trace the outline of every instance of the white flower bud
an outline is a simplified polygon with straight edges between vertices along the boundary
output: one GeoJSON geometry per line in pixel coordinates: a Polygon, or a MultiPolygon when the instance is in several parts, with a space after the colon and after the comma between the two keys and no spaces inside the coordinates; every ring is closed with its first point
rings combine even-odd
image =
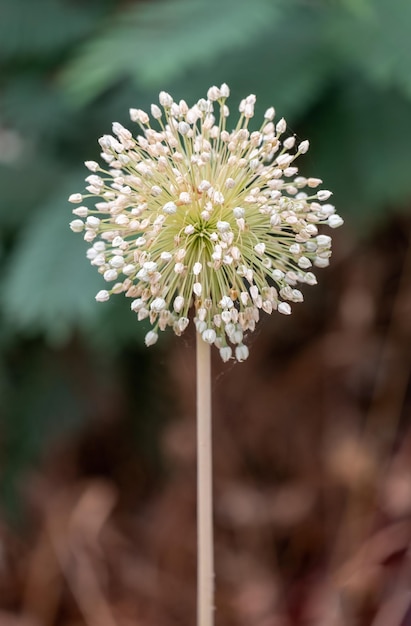
{"type": "Polygon", "coordinates": [[[244,208],[240,207],[235,207],[233,210],[234,217],[238,219],[243,218],[245,214],[245,212],[244,208]]]}
{"type": "Polygon", "coordinates": [[[291,314],[291,306],[286,302],[280,302],[278,305],[278,311],[283,314],[287,315],[291,314]]]}
{"type": "Polygon", "coordinates": [[[293,289],[292,292],[292,300],[295,302],[302,302],[303,300],[303,295],[301,291],[297,289],[293,289]]]}
{"type": "Polygon", "coordinates": [[[274,107],[269,107],[265,112],[264,117],[267,121],[271,121],[274,119],[275,115],[275,111],[274,107]]]}
{"type": "Polygon", "coordinates": [[[273,306],[271,301],[270,300],[266,300],[262,302],[262,307],[263,311],[267,313],[267,314],[271,314],[273,309],[273,306]]]}
{"type": "Polygon", "coordinates": [[[164,91],[161,91],[159,95],[159,100],[160,104],[164,107],[170,107],[173,103],[173,99],[170,94],[164,91]]]}
{"type": "Polygon", "coordinates": [[[83,199],[83,198],[82,194],[78,193],[74,193],[69,196],[68,201],[72,203],[81,203],[83,199]]]}
{"type": "Polygon", "coordinates": [[[318,256],[314,258],[314,264],[316,267],[323,268],[329,266],[329,259],[318,256]]]}
{"type": "Polygon", "coordinates": [[[272,273],[272,278],[276,281],[280,281],[284,279],[285,274],[281,270],[275,269],[272,273]]]}
{"type": "Polygon", "coordinates": [[[249,119],[253,117],[254,115],[254,104],[252,103],[246,103],[245,107],[244,108],[244,116],[249,119]]]}
{"type": "Polygon", "coordinates": [[[121,268],[123,267],[125,262],[123,257],[119,255],[114,255],[110,261],[110,265],[114,268],[121,268]]]}
{"type": "Polygon", "coordinates": [[[224,197],[222,193],[218,191],[215,191],[213,194],[212,199],[215,204],[219,204],[220,205],[224,203],[224,197]]]}
{"type": "MultiPolygon", "coordinates": [[[[234,325],[230,324],[231,320],[231,313],[230,311],[226,309],[221,314],[221,318],[224,323],[230,327],[234,325]]],[[[226,332],[229,334],[231,332],[227,330],[227,326],[226,328],[226,332]]]]}
{"type": "Polygon", "coordinates": [[[200,297],[202,293],[202,287],[201,283],[197,282],[193,284],[193,290],[194,294],[198,297],[200,297]]]}
{"type": "Polygon", "coordinates": [[[69,225],[72,231],[77,233],[83,231],[85,226],[83,221],[79,219],[74,219],[76,220],[71,221],[69,225]]]}
{"type": "MultiPolygon", "coordinates": [[[[296,167],[288,167],[284,169],[283,173],[286,177],[290,177],[295,175],[298,171],[298,168],[296,167]]],[[[296,182],[298,181],[294,180],[294,184],[298,183],[296,182]]]]}
{"type": "Polygon", "coordinates": [[[284,148],[285,148],[288,150],[294,147],[295,143],[296,140],[294,136],[290,137],[288,137],[283,143],[284,148]]]}
{"type": "Polygon", "coordinates": [[[94,216],[88,216],[86,220],[86,226],[94,229],[98,227],[100,223],[100,219],[94,216]]]}
{"type": "Polygon", "coordinates": [[[151,113],[154,119],[160,119],[162,115],[161,109],[155,104],[152,104],[151,107],[151,113]]]}
{"type": "Polygon", "coordinates": [[[180,295],[174,299],[173,308],[176,313],[180,313],[184,305],[184,297],[180,295]]]}
{"type": "Polygon", "coordinates": [[[181,135],[185,135],[189,132],[190,128],[190,125],[186,122],[183,121],[178,124],[178,130],[181,135]]]}
{"type": "Polygon", "coordinates": [[[72,210],[72,213],[77,216],[79,217],[86,218],[89,212],[88,208],[85,206],[79,206],[81,207],[76,207],[76,208],[72,210]]]}
{"type": "Polygon", "coordinates": [[[174,266],[174,272],[177,274],[183,274],[185,270],[185,266],[183,263],[179,262],[177,262],[174,266]]]}
{"type": "Polygon", "coordinates": [[[193,124],[197,121],[200,116],[199,111],[193,107],[192,109],[189,109],[186,115],[186,119],[188,123],[193,124]]]}
{"type": "Polygon", "coordinates": [[[217,228],[221,233],[228,232],[231,228],[229,222],[225,221],[218,221],[217,224],[217,228]]]}
{"type": "Polygon", "coordinates": [[[198,186],[198,189],[200,193],[202,193],[209,190],[211,186],[210,182],[206,180],[202,180],[198,186]]]}
{"type": "Polygon", "coordinates": [[[207,315],[207,309],[203,307],[200,307],[197,311],[197,318],[202,321],[205,321],[205,319],[207,315]]]}
{"type": "Polygon", "coordinates": [[[195,321],[195,325],[198,333],[201,334],[207,329],[207,325],[205,321],[203,321],[196,319],[195,321]]]}
{"type": "Polygon", "coordinates": [[[150,331],[146,334],[145,339],[145,343],[147,347],[154,345],[157,342],[158,338],[158,334],[154,331],[150,331]]]}
{"type": "Polygon", "coordinates": [[[95,298],[97,302],[104,302],[109,300],[110,295],[108,291],[106,290],[101,290],[96,294],[95,298]]]}
{"type": "Polygon", "coordinates": [[[193,274],[196,276],[198,276],[200,273],[202,269],[202,264],[199,262],[195,262],[193,268],[193,274]]]}
{"type": "Polygon", "coordinates": [[[209,88],[207,92],[207,98],[211,101],[217,101],[221,96],[221,91],[215,86],[213,86],[209,88]]]}
{"type": "Polygon", "coordinates": [[[219,303],[219,306],[224,309],[228,309],[232,308],[234,304],[232,299],[228,296],[224,295],[226,296],[223,296],[219,303]]]}
{"type": "Polygon", "coordinates": [[[232,356],[232,350],[230,346],[222,346],[219,351],[222,359],[224,363],[230,360],[232,356]]]}
{"type": "Polygon", "coordinates": [[[170,202],[172,201],[168,202],[163,206],[163,209],[164,213],[169,214],[173,214],[177,212],[177,207],[174,202],[170,202]]]}
{"type": "Polygon", "coordinates": [[[298,153],[303,154],[304,154],[308,151],[309,147],[309,141],[307,140],[305,140],[301,142],[298,147],[298,153]]]}
{"type": "Polygon", "coordinates": [[[316,241],[318,246],[323,247],[329,248],[331,244],[332,240],[330,236],[321,234],[316,237],[316,241]]]}
{"type": "Polygon", "coordinates": [[[315,285],[317,284],[317,280],[315,276],[312,272],[307,272],[304,277],[305,282],[310,285],[315,285]]]}
{"type": "Polygon", "coordinates": [[[250,294],[252,299],[255,300],[259,297],[259,291],[257,286],[256,285],[252,285],[250,288],[250,294]]]}
{"type": "Polygon", "coordinates": [[[145,271],[149,274],[151,274],[157,270],[157,263],[152,261],[148,261],[143,263],[143,267],[145,271]]]}
{"type": "Polygon", "coordinates": [[[189,204],[191,201],[191,197],[190,193],[186,192],[182,192],[179,196],[180,201],[184,204],[189,204]]]}
{"type": "Polygon", "coordinates": [[[235,348],[235,355],[238,362],[241,362],[247,359],[249,355],[249,351],[247,346],[243,344],[239,345],[235,348]]]}
{"type": "Polygon", "coordinates": [[[141,321],[149,317],[149,311],[144,307],[143,307],[138,310],[138,317],[137,315],[138,321],[141,321]]]}
{"type": "Polygon", "coordinates": [[[286,122],[284,118],[281,118],[277,124],[276,127],[276,132],[280,134],[286,131],[286,122]]]}
{"type": "Polygon", "coordinates": [[[129,111],[130,119],[134,122],[138,122],[142,124],[147,124],[149,121],[149,116],[143,111],[139,109],[130,108],[129,111]]]}
{"type": "Polygon", "coordinates": [[[255,252],[260,255],[263,255],[265,251],[265,244],[262,242],[259,243],[254,246],[254,248],[255,252]]]}
{"type": "Polygon", "coordinates": [[[225,83],[223,83],[220,87],[221,96],[225,98],[229,97],[230,93],[230,91],[229,86],[225,83]]]}
{"type": "Polygon", "coordinates": [[[323,183],[322,179],[313,177],[309,177],[307,180],[307,186],[311,188],[314,188],[323,183]]]}
{"type": "Polygon", "coordinates": [[[159,297],[153,300],[150,305],[150,309],[155,313],[159,313],[167,307],[166,302],[163,298],[159,297]]]}
{"type": "Polygon", "coordinates": [[[85,165],[89,170],[93,172],[97,172],[100,168],[99,164],[95,161],[89,160],[90,161],[85,161],[85,165]]]}
{"type": "Polygon", "coordinates": [[[320,201],[325,201],[329,199],[332,194],[332,192],[328,190],[322,190],[318,192],[317,196],[320,201]]]}
{"type": "Polygon", "coordinates": [[[109,282],[117,279],[118,275],[118,274],[117,270],[113,269],[109,269],[105,271],[103,275],[104,279],[109,282]]]}
{"type": "Polygon", "coordinates": [[[288,166],[291,161],[292,161],[294,157],[291,155],[286,153],[277,157],[276,161],[280,167],[288,166]]]}
{"type": "Polygon", "coordinates": [[[182,317],[178,319],[177,324],[178,328],[181,333],[186,329],[189,324],[189,319],[186,317],[182,317]]]}
{"type": "Polygon", "coordinates": [[[329,204],[324,204],[320,209],[320,215],[323,216],[327,217],[335,213],[335,208],[333,205],[329,204]]]}
{"type": "Polygon", "coordinates": [[[140,310],[144,305],[144,303],[142,299],[140,298],[133,300],[131,304],[131,310],[135,312],[140,310]]]}
{"type": "Polygon", "coordinates": [[[334,215],[330,215],[327,221],[328,225],[332,228],[336,228],[340,226],[344,223],[343,219],[338,215],[336,214],[332,214],[334,215]]]}
{"type": "Polygon", "coordinates": [[[307,269],[311,267],[312,265],[312,263],[309,258],[305,256],[301,256],[299,260],[298,261],[298,266],[302,269],[307,269]]]}
{"type": "Polygon", "coordinates": [[[209,344],[213,344],[215,342],[216,338],[216,332],[212,329],[208,328],[202,332],[202,337],[203,341],[209,344]]]}
{"type": "Polygon", "coordinates": [[[179,102],[179,107],[181,115],[186,115],[189,109],[189,108],[185,100],[181,99],[179,102]]]}

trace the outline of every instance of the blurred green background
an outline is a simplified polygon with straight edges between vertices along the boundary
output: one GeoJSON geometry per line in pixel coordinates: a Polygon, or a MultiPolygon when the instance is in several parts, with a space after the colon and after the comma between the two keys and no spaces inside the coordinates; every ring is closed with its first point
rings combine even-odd
{"type": "MultiPolygon", "coordinates": [[[[374,386],[391,366],[384,360],[386,335],[399,338],[405,351],[409,346],[409,300],[393,314],[397,285],[407,294],[409,273],[404,271],[410,218],[411,184],[411,4],[409,0],[87,0],[0,0],[0,454],[0,516],[12,562],[20,566],[0,566],[0,604],[6,624],[21,609],[36,614],[41,624],[83,624],[81,604],[75,592],[46,617],[22,583],[29,575],[33,541],[42,527],[48,494],[89,477],[107,480],[116,493],[119,519],[131,524],[141,507],[170,485],[186,448],[179,438],[179,464],[172,444],[163,444],[172,423],[193,411],[192,335],[177,344],[174,337],[162,337],[157,347],[147,350],[143,344],[145,330],[129,311],[129,302],[119,297],[104,305],[94,302],[102,280],[85,258],[86,244],[70,231],[71,209],[66,197],[84,188],[84,159],[98,159],[98,137],[110,131],[113,120],[127,124],[130,106],[147,110],[162,89],[190,103],[204,95],[210,85],[227,82],[231,89],[230,107],[233,114],[240,99],[253,92],[257,95],[257,118],[271,104],[301,139],[310,138],[311,148],[303,167],[334,192],[334,202],[347,225],[336,234],[335,266],[321,273],[319,290],[308,294],[307,308],[290,321],[267,320],[257,335],[255,353],[236,382],[240,366],[215,364],[218,389],[216,414],[241,412],[241,395],[263,378],[271,390],[278,388],[283,368],[290,372],[289,397],[304,388],[307,369],[295,367],[318,336],[324,339],[321,350],[312,355],[312,363],[317,363],[321,352],[322,376],[339,389],[326,406],[312,408],[313,420],[297,415],[306,398],[287,421],[289,454],[299,456],[293,442],[302,419],[313,429],[301,449],[316,447],[312,432],[325,439],[321,421],[333,416],[360,429],[379,392],[374,386]],[[361,356],[338,358],[345,344],[329,340],[346,327],[371,339],[361,356]],[[355,395],[350,411],[341,409],[355,395]]],[[[290,475],[272,459],[264,465],[257,445],[249,450],[241,448],[253,485],[280,484],[290,475]]],[[[251,600],[242,599],[243,623],[228,600],[224,624],[286,625],[299,623],[290,608],[287,620],[251,617],[244,607],[261,600],[248,590],[251,600]]],[[[138,613],[141,624],[190,624],[190,603],[183,616],[168,608],[138,613]]],[[[409,362],[404,354],[395,372],[404,379],[394,412],[406,426],[409,362]]],[[[266,545],[279,541],[291,560],[300,564],[286,580],[297,580],[306,558],[289,556],[286,546],[273,534],[266,545]]],[[[116,607],[119,625],[128,623],[120,603],[116,607]]],[[[192,554],[180,572],[190,572],[196,557],[192,554]]],[[[315,557],[316,568],[328,549],[322,545],[315,557]]],[[[260,574],[245,566],[246,577],[260,580],[260,574]]],[[[340,510],[331,499],[328,510],[332,518],[340,510]]],[[[217,462],[217,479],[226,466],[217,462]]],[[[261,439],[267,434],[268,422],[263,422],[261,439]]],[[[183,473],[194,472],[190,459],[183,473]]],[[[391,440],[384,425],[382,441],[391,440]]],[[[343,624],[361,624],[347,617],[343,624]]],[[[240,428],[232,417],[228,427],[240,428]]],[[[186,592],[175,586],[173,596],[186,592]]]]}

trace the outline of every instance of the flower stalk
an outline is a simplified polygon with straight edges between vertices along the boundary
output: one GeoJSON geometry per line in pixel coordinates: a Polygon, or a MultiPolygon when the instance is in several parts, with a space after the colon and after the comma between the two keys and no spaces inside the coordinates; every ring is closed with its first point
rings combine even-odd
{"type": "Polygon", "coordinates": [[[213,626],[214,608],[214,581],[213,526],[212,466],[212,404],[211,381],[211,349],[210,344],[204,341],[199,333],[196,333],[197,414],[197,532],[198,558],[197,569],[198,573],[197,588],[197,611],[198,617],[197,626],[213,626]]]}

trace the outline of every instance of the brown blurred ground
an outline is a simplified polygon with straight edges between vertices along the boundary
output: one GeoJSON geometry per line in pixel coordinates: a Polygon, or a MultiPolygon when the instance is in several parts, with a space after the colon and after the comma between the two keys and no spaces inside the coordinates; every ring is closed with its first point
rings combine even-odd
{"type": "MultiPolygon", "coordinates": [[[[338,233],[332,267],[321,275],[321,286],[307,293],[307,302],[290,317],[265,318],[249,341],[251,358],[243,365],[214,362],[215,525],[216,529],[216,626],[406,626],[411,624],[411,455],[410,410],[411,322],[411,223],[397,219],[367,243],[352,247],[350,233],[338,233]]],[[[150,393],[165,417],[160,433],[160,458],[151,464],[134,450],[129,440],[130,419],[139,419],[139,404],[132,404],[121,385],[93,386],[81,348],[74,341],[62,355],[74,379],[78,378],[78,394],[89,394],[92,417],[80,435],[49,452],[24,486],[26,525],[17,531],[4,519],[0,527],[0,626],[190,626],[195,623],[195,450],[194,341],[190,335],[183,339],[170,339],[170,351],[158,351],[158,366],[149,371],[150,393]]],[[[130,381],[138,354],[131,352],[127,366],[130,381]]]]}

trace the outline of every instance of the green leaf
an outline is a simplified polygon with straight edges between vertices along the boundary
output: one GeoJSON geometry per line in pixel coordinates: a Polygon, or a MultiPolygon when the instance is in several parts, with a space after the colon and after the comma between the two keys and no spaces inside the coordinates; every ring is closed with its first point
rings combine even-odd
{"type": "Polygon", "coordinates": [[[148,327],[137,321],[136,317],[130,310],[130,301],[121,295],[104,304],[96,303],[94,296],[99,289],[106,287],[106,283],[86,258],[87,245],[80,235],[72,233],[68,224],[73,218],[67,197],[74,189],[83,187],[82,177],[75,176],[65,180],[40,208],[32,207],[32,214],[21,221],[22,226],[19,237],[7,259],[2,285],[2,314],[9,333],[20,333],[29,337],[43,335],[52,345],[64,343],[75,330],[82,330],[90,344],[115,352],[131,342],[141,344],[148,327]]]}
{"type": "Polygon", "coordinates": [[[307,158],[311,173],[322,177],[326,187],[334,191],[334,202],[343,216],[348,215],[354,223],[366,225],[375,224],[383,218],[387,207],[405,205],[411,194],[411,180],[409,163],[411,128],[411,105],[402,95],[392,91],[380,91],[369,85],[356,81],[352,75],[338,90],[328,96],[312,114],[304,130],[310,138],[312,148],[307,158]]]}
{"type": "Polygon", "coordinates": [[[62,75],[63,86],[73,101],[82,104],[94,98],[122,78],[130,76],[144,86],[153,86],[182,76],[188,69],[201,66],[226,54],[235,55],[248,41],[261,36],[272,28],[281,12],[284,0],[274,3],[269,0],[224,0],[162,0],[162,2],[139,3],[122,12],[101,34],[84,45],[62,75]]]}
{"type": "Polygon", "coordinates": [[[9,234],[13,229],[18,229],[32,219],[33,208],[43,202],[45,190],[46,188],[50,194],[62,184],[63,174],[60,164],[54,159],[45,154],[34,157],[29,148],[25,144],[25,138],[17,134],[17,139],[21,144],[21,148],[26,153],[10,163],[0,164],[0,186],[1,190],[0,203],[0,223],[2,235],[9,234]]]}
{"type": "Polygon", "coordinates": [[[14,331],[20,330],[29,336],[43,333],[52,341],[60,342],[65,340],[73,329],[85,324],[89,324],[98,315],[94,295],[99,288],[101,279],[85,258],[86,245],[81,238],[70,231],[68,224],[71,219],[70,206],[67,201],[67,197],[74,187],[70,184],[62,188],[53,196],[48,198],[42,208],[26,219],[22,226],[20,236],[8,260],[2,285],[3,313],[8,324],[14,331]]]}
{"type": "Polygon", "coordinates": [[[356,15],[348,11],[336,11],[328,13],[330,18],[326,32],[330,42],[340,54],[341,59],[348,63],[354,68],[362,71],[366,79],[375,81],[378,86],[385,88],[394,87],[398,88],[411,98],[411,38],[410,34],[411,14],[411,3],[407,0],[375,0],[367,5],[367,10],[356,15]]]}
{"type": "Polygon", "coordinates": [[[2,90],[1,105],[2,117],[13,127],[24,133],[26,137],[40,135],[42,140],[56,135],[70,123],[69,111],[63,99],[53,83],[40,74],[20,74],[12,80],[4,85],[2,90]]]}
{"type": "Polygon", "coordinates": [[[42,56],[57,52],[82,38],[95,28],[96,20],[107,12],[107,8],[110,3],[106,0],[90,0],[86,3],[76,3],[65,0],[36,0],[35,5],[27,4],[26,0],[2,0],[1,7],[0,32],[0,56],[3,62],[11,59],[20,58],[42,56]]]}
{"type": "Polygon", "coordinates": [[[276,24],[267,32],[247,43],[234,55],[224,55],[216,61],[202,68],[191,68],[179,81],[165,82],[165,88],[178,98],[182,96],[189,102],[195,101],[200,97],[204,97],[204,89],[213,84],[219,84],[225,80],[230,86],[231,95],[228,103],[233,112],[242,98],[250,93],[257,94],[256,121],[257,125],[265,109],[273,105],[280,116],[284,115],[289,122],[300,117],[321,97],[329,80],[334,77],[336,60],[332,50],[328,49],[319,33],[322,31],[323,20],[321,11],[290,4],[276,24]]]}

